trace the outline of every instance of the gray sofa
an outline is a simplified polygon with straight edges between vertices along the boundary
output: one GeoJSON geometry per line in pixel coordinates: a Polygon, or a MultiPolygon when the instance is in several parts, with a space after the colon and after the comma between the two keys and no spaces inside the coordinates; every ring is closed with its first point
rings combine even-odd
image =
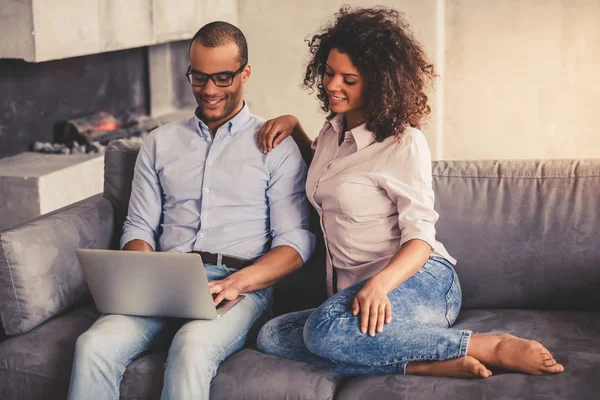
{"type": "MultiPolygon", "coordinates": [[[[211,386],[212,399],[463,399],[600,399],[600,192],[600,159],[596,160],[524,161],[441,161],[433,163],[436,206],[441,215],[438,225],[438,237],[459,261],[456,268],[463,287],[463,309],[455,327],[482,332],[508,332],[543,342],[567,370],[558,376],[534,377],[497,371],[487,380],[461,380],[393,375],[345,377],[312,366],[261,354],[251,347],[234,354],[222,364],[211,386]]],[[[0,336],[0,399],[56,399],[66,398],[75,341],[98,317],[73,250],[80,247],[115,248],[127,207],[132,175],[139,144],[116,141],[109,146],[105,160],[105,193],[0,234],[0,313],[4,330],[0,336]]],[[[323,242],[307,265],[275,286],[275,314],[314,306],[324,300],[323,242]]],[[[121,399],[158,399],[167,349],[163,346],[136,360],[127,370],[121,385],[121,399]]]]}

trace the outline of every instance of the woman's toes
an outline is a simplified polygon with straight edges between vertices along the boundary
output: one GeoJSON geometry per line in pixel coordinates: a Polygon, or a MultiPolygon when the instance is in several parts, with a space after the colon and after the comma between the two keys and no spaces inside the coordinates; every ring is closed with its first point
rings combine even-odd
{"type": "Polygon", "coordinates": [[[530,340],[530,341],[532,344],[532,350],[535,351],[539,352],[541,354],[550,354],[550,351],[546,348],[540,343],[534,340],[530,340]]]}
{"type": "Polygon", "coordinates": [[[546,367],[550,367],[556,364],[557,364],[556,360],[552,358],[551,359],[545,360],[543,362],[543,366],[546,367]]]}
{"type": "Polygon", "coordinates": [[[480,362],[475,358],[468,356],[466,356],[460,359],[465,369],[469,370],[472,375],[476,377],[486,378],[491,376],[491,372],[480,362]]]}
{"type": "Polygon", "coordinates": [[[483,364],[480,364],[476,366],[474,373],[475,375],[480,377],[483,378],[487,378],[492,375],[491,371],[486,368],[483,364]]]}
{"type": "Polygon", "coordinates": [[[544,369],[542,370],[547,373],[559,373],[564,372],[564,366],[563,366],[560,364],[556,363],[551,366],[542,368],[544,369]]]}

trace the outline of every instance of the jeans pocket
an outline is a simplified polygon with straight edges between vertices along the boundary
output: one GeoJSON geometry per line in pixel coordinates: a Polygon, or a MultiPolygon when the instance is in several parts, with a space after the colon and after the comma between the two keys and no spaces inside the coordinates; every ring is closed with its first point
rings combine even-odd
{"type": "Polygon", "coordinates": [[[461,308],[462,300],[462,292],[458,277],[455,271],[453,278],[452,283],[446,295],[446,312],[445,316],[449,327],[452,326],[458,317],[461,308]]]}

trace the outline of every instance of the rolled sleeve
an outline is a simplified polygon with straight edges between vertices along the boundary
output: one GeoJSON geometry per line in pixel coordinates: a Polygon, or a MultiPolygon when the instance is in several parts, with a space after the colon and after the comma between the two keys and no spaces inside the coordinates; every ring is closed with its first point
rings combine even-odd
{"type": "Polygon", "coordinates": [[[296,250],[305,263],[310,257],[315,247],[315,235],[309,230],[310,224],[310,207],[305,192],[306,166],[297,147],[291,138],[287,138],[274,150],[269,155],[270,159],[269,168],[270,178],[267,193],[272,241],[271,248],[286,245],[296,250]]]}
{"type": "Polygon", "coordinates": [[[136,160],[131,195],[129,203],[128,212],[123,228],[123,233],[120,240],[120,247],[123,248],[128,241],[137,240],[142,240],[151,245],[154,250],[156,250],[156,238],[162,212],[161,191],[160,183],[154,166],[155,152],[155,142],[151,135],[143,144],[136,160]]]}
{"type": "Polygon", "coordinates": [[[419,239],[428,243],[434,251],[436,246],[436,236],[435,224],[440,215],[434,210],[434,192],[432,186],[431,155],[425,139],[420,137],[410,137],[387,163],[386,170],[381,179],[381,185],[388,195],[397,204],[398,220],[401,233],[400,247],[409,241],[415,239],[419,239]]]}

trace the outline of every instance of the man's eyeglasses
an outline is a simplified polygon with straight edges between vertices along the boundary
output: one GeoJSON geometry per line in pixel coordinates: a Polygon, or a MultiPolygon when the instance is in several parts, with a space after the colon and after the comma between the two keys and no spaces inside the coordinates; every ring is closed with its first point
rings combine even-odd
{"type": "Polygon", "coordinates": [[[206,74],[192,71],[190,66],[185,74],[190,84],[195,87],[200,87],[205,86],[210,78],[216,86],[221,87],[228,87],[232,85],[234,77],[241,72],[242,72],[246,65],[247,64],[243,64],[238,70],[234,72],[226,71],[220,72],[213,74],[206,74]]]}

